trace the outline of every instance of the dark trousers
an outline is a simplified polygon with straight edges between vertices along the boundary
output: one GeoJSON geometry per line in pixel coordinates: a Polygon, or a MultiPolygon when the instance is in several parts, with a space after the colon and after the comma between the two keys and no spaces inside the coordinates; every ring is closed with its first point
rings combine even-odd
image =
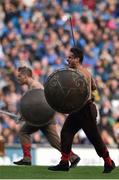
{"type": "Polygon", "coordinates": [[[102,157],[104,156],[104,152],[108,150],[107,149],[105,145],[102,140],[97,127],[96,120],[97,114],[97,110],[95,105],[90,99],[85,106],[80,110],[69,115],[66,120],[62,129],[61,134],[61,151],[64,153],[69,154],[70,152],[73,140],[75,134],[82,128],[88,138],[93,145],[97,153],[100,157],[102,157]]]}

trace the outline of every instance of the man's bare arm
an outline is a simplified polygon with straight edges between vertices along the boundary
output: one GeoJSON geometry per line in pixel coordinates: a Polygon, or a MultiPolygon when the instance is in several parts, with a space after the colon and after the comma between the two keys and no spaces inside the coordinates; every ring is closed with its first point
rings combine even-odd
{"type": "Polygon", "coordinates": [[[34,81],[33,85],[32,83],[32,88],[44,89],[44,87],[40,82],[34,81]]]}
{"type": "Polygon", "coordinates": [[[91,79],[91,90],[93,91],[97,89],[95,81],[92,76],[91,79]]]}

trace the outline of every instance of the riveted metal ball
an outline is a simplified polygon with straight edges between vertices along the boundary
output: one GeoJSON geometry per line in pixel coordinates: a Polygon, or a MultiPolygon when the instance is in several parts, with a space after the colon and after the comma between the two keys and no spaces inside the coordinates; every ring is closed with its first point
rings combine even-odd
{"type": "Polygon", "coordinates": [[[62,113],[70,113],[77,110],[81,109],[88,99],[89,97],[89,87],[85,78],[83,74],[76,70],[69,68],[64,68],[66,69],[61,69],[56,71],[49,76],[45,84],[45,91],[44,89],[46,99],[50,106],[55,110],[62,113]]]}
{"type": "Polygon", "coordinates": [[[38,89],[33,89],[26,92],[21,99],[20,106],[20,111],[22,115],[27,123],[32,125],[35,126],[43,126],[49,123],[55,112],[49,105],[46,100],[44,93],[44,90],[38,89]]]}

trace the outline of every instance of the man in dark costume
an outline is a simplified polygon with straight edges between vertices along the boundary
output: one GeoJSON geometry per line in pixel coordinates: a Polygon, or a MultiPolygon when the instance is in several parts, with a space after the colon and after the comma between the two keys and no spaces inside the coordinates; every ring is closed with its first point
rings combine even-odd
{"type": "Polygon", "coordinates": [[[61,132],[61,154],[62,154],[60,163],[56,166],[51,167],[47,168],[50,170],[57,171],[68,171],[69,169],[69,160],[71,148],[74,136],[78,131],[82,128],[85,133],[90,141],[93,145],[99,157],[102,157],[104,161],[104,169],[103,173],[108,173],[112,171],[115,167],[115,163],[113,161],[110,157],[107,148],[103,142],[100,135],[96,124],[97,110],[92,98],[92,91],[96,90],[96,87],[95,82],[91,75],[86,68],[82,65],[83,59],[83,53],[79,48],[75,47],[74,47],[70,49],[70,50],[68,58],[68,63],[69,67],[77,70],[81,73],[82,73],[86,80],[89,87],[90,91],[89,97],[85,105],[79,110],[70,114],[69,115],[66,119],[61,132]]]}

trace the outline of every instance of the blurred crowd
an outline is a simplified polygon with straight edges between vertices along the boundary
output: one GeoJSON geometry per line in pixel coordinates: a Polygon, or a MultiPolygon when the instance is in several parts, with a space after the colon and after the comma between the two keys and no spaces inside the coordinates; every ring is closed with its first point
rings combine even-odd
{"type": "MultiPolygon", "coordinates": [[[[34,78],[44,83],[49,74],[51,74],[55,69],[64,67],[66,64],[66,59],[68,51],[74,44],[71,32],[71,28],[69,20],[70,14],[72,17],[72,23],[74,32],[75,44],[84,51],[84,66],[87,67],[94,77],[96,81],[98,91],[95,94],[95,101],[99,110],[97,121],[101,135],[105,143],[110,146],[115,146],[119,144],[119,1],[117,0],[39,0],[4,0],[0,5],[0,109],[2,109],[17,114],[19,107],[19,102],[22,95],[27,89],[26,87],[20,87],[16,79],[17,68],[20,66],[29,66],[33,71],[34,78]]],[[[19,139],[18,134],[19,134],[20,124],[16,124],[15,120],[4,114],[0,114],[0,133],[4,138],[6,143],[10,145],[15,143],[19,143],[19,139]]],[[[90,144],[90,143],[81,129],[76,135],[73,144],[90,144]]],[[[66,116],[56,112],[55,117],[54,117],[57,123],[57,128],[59,135],[66,116]]],[[[47,141],[41,132],[36,132],[32,137],[34,143],[46,143],[47,141]]]]}

